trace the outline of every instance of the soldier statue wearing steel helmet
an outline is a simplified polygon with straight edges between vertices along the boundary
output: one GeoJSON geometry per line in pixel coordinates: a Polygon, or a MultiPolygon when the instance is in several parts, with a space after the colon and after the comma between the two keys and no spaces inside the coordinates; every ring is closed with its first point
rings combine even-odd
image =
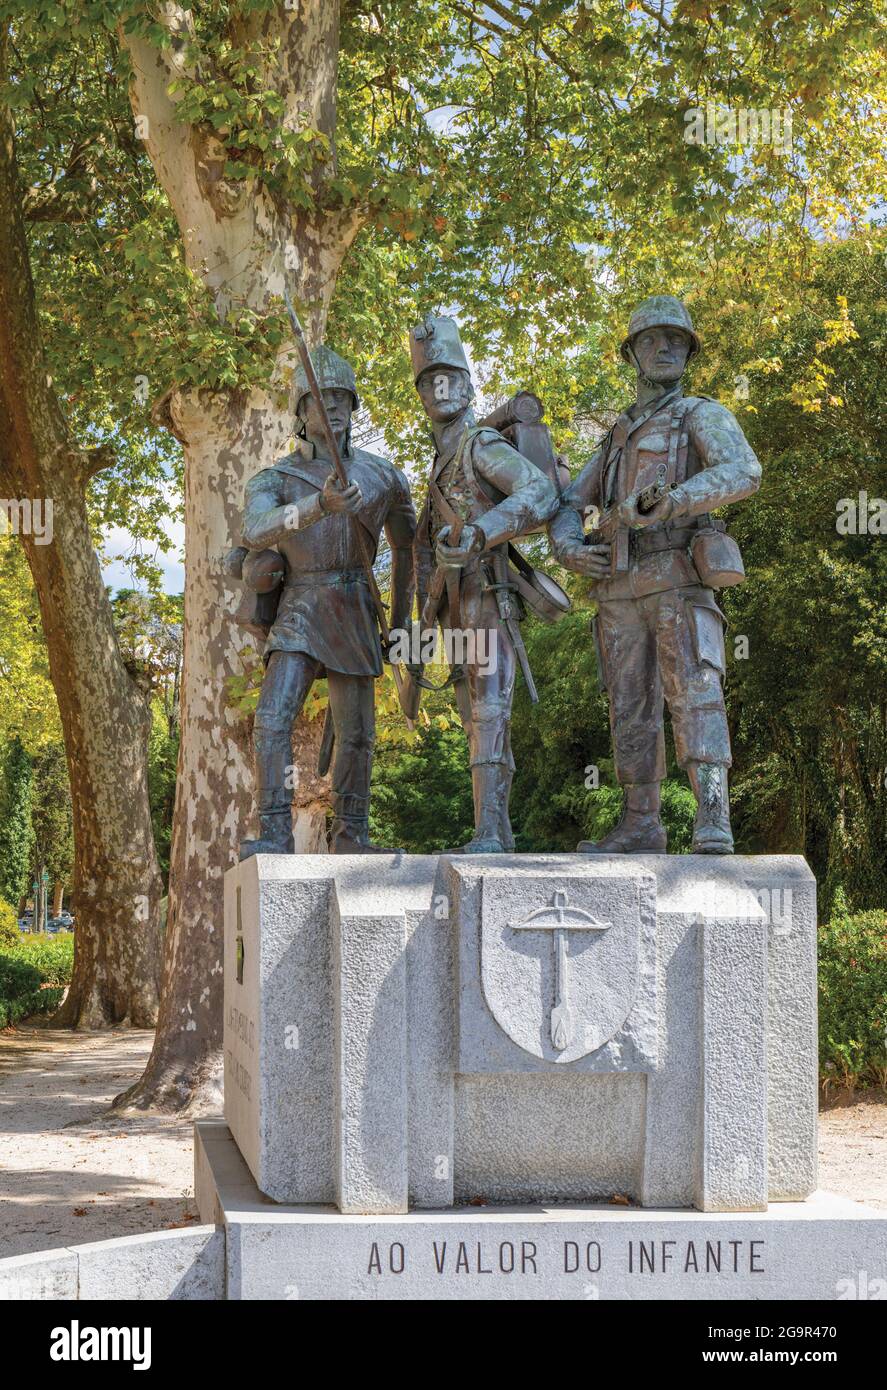
{"type": "Polygon", "coordinates": [[[333,822],[329,841],[332,853],[373,852],[368,836],[369,787],[374,740],[374,680],[383,672],[381,641],[353,519],[361,526],[374,556],[383,527],[391,548],[391,629],[401,628],[408,622],[414,594],[412,546],[415,534],[415,516],[405,475],[387,461],[350,445],[351,413],[360,406],[351,365],[325,346],[311,356],[329,419],[349,481],[347,489],[338,482],[326,449],[319,408],[301,368],[295,381],[299,434],[294,452],[252,478],[246,489],[242,544],[265,560],[281,555],[284,583],[265,649],[266,669],[255,719],[254,739],[261,838],[241,845],[241,859],[255,853],[292,852],[291,728],[315,679],[327,676],[335,751],[332,764],[333,822]]]}
{"type": "Polygon", "coordinates": [[[761,467],[731,411],[707,397],[682,395],[681,379],[688,361],[701,347],[686,306],[671,295],[654,295],[633,312],[621,352],[637,371],[637,399],[620,416],[596,453],[567,490],[550,528],[553,551],[563,566],[591,578],[598,609],[594,630],[602,686],[608,693],[616,772],[625,794],[621,822],[599,842],[583,842],[578,848],[588,852],[665,852],[666,836],[660,817],[660,785],[665,773],[663,702],[668,703],[678,764],[687,772],[697,801],[692,849],[698,853],[732,853],[733,847],[728,798],[729,736],[722,689],[725,671],[724,622],[714,592],[745,577],[737,546],[711,512],[757,491],[761,467]],[[597,517],[597,529],[584,536],[583,517],[597,517]]]}
{"type": "Polygon", "coordinates": [[[416,548],[416,571],[420,613],[429,621],[425,597],[437,587],[432,575],[435,559],[439,567],[435,579],[446,576],[434,618],[444,630],[475,639],[466,645],[467,658],[451,670],[458,709],[468,740],[474,800],[475,834],[462,852],[495,853],[514,849],[509,813],[509,797],[514,768],[510,742],[510,721],[517,660],[531,679],[520,635],[508,568],[507,542],[542,527],[557,509],[557,493],[552,482],[494,429],[477,424],[470,405],[475,391],[455,320],[429,316],[410,333],[410,350],[417,391],[432,424],[436,453],[429,480],[428,500],[419,523],[416,548]],[[494,659],[475,659],[482,650],[494,659]]]}

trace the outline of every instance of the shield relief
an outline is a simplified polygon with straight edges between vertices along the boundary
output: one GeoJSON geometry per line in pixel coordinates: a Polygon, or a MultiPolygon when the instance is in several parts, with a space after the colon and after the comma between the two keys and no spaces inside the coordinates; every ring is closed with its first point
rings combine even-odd
{"type": "Polygon", "coordinates": [[[483,996],[497,1023],[512,1041],[534,1057],[560,1064],[575,1062],[597,1051],[623,1030],[637,1002],[642,972],[642,881],[635,877],[606,876],[484,879],[482,892],[480,961],[483,996]]]}

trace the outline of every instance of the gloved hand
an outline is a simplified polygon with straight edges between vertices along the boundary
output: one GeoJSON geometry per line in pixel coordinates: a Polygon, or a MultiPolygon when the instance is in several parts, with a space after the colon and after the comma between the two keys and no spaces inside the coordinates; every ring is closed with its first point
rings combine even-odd
{"type": "Polygon", "coordinates": [[[559,548],[558,561],[567,569],[576,574],[598,579],[609,575],[611,566],[611,546],[607,543],[585,544],[576,542],[559,548]]]}
{"type": "Polygon", "coordinates": [[[637,508],[637,495],[632,492],[618,507],[618,519],[621,524],[634,529],[640,529],[651,525],[668,521],[674,509],[674,502],[670,494],[666,493],[651,511],[644,513],[639,512],[637,508]]]}
{"type": "Polygon", "coordinates": [[[442,529],[438,537],[436,549],[436,557],[438,564],[446,567],[461,568],[467,563],[471,557],[482,552],[486,544],[486,538],[481,527],[468,524],[463,527],[458,544],[452,546],[447,543],[451,529],[448,525],[442,529]]]}
{"type": "Polygon", "coordinates": [[[336,474],[331,473],[325,481],[321,495],[321,505],[323,510],[328,513],[346,513],[350,515],[358,514],[363,505],[363,499],[359,486],[355,483],[351,483],[347,488],[343,488],[336,474]]]}

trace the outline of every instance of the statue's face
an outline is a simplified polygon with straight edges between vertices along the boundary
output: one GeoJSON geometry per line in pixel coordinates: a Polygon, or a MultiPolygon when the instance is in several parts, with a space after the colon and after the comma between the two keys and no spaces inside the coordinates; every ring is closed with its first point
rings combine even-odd
{"type": "MultiPolygon", "coordinates": [[[[326,388],[321,391],[333,433],[337,435],[343,435],[350,425],[353,405],[353,398],[349,390],[341,388],[326,388]]],[[[320,411],[313,397],[309,394],[302,398],[299,407],[299,418],[305,422],[307,433],[312,438],[323,438],[323,429],[320,411]]]]}
{"type": "Polygon", "coordinates": [[[655,327],[636,334],[631,345],[635,356],[644,375],[652,381],[665,384],[677,381],[684,372],[692,344],[689,335],[679,328],[667,327],[655,327]]]}
{"type": "Polygon", "coordinates": [[[427,415],[432,421],[444,423],[455,418],[469,406],[474,393],[469,373],[464,369],[442,366],[428,368],[421,374],[417,383],[417,390],[427,415]]]}

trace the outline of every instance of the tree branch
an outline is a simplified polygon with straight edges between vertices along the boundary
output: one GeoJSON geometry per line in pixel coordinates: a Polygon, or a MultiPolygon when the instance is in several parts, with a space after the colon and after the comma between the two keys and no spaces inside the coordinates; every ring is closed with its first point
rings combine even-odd
{"type": "Polygon", "coordinates": [[[113,467],[117,461],[116,449],[108,442],[89,449],[78,451],[77,456],[81,480],[86,483],[98,473],[113,467]]]}

